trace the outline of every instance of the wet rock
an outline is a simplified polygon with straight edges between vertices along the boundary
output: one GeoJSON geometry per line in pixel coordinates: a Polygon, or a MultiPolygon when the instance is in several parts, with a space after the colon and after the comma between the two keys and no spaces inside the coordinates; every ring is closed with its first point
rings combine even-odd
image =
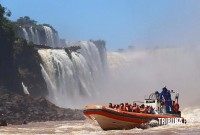
{"type": "Polygon", "coordinates": [[[3,119],[1,120],[0,121],[0,126],[7,126],[7,121],[3,119]]]}
{"type": "Polygon", "coordinates": [[[70,109],[60,108],[56,106],[47,100],[43,97],[35,98],[25,95],[20,95],[13,93],[5,93],[0,95],[0,113],[5,115],[1,116],[0,117],[1,121],[1,125],[14,124],[25,124],[29,122],[33,122],[61,120],[81,120],[85,119],[83,115],[82,110],[74,110],[70,109]]]}
{"type": "Polygon", "coordinates": [[[28,123],[25,119],[22,124],[28,124],[28,123]]]}

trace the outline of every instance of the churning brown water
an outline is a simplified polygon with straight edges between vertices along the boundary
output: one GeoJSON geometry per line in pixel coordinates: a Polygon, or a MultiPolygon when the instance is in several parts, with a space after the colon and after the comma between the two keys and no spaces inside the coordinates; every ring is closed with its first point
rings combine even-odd
{"type": "Polygon", "coordinates": [[[59,122],[61,121],[50,122],[30,123],[26,125],[22,125],[14,126],[16,125],[11,125],[7,127],[0,127],[0,134],[4,135],[9,134],[27,135],[36,134],[44,134],[44,135],[49,134],[53,134],[80,135],[100,135],[98,134],[107,135],[122,135],[120,134],[126,135],[135,134],[139,135],[141,134],[145,135],[150,134],[158,135],[159,134],[165,135],[173,134],[177,135],[182,134],[186,134],[199,135],[200,133],[200,123],[191,123],[184,125],[168,125],[145,129],[139,129],[137,128],[129,130],[117,130],[103,131],[96,122],[85,120],[87,121],[65,121],[59,122]]]}
{"type": "Polygon", "coordinates": [[[22,135],[41,134],[46,135],[50,134],[54,134],[61,135],[59,134],[72,135],[130,135],[134,134],[139,135],[147,135],[151,134],[156,135],[178,135],[182,134],[187,135],[199,135],[200,133],[200,123],[199,119],[200,114],[200,110],[199,108],[193,109],[195,108],[186,108],[183,112],[183,116],[188,120],[188,124],[176,125],[168,125],[151,128],[144,129],[140,129],[136,128],[129,130],[117,130],[103,131],[98,125],[95,121],[88,120],[80,121],[69,121],[39,122],[30,123],[26,125],[10,125],[6,127],[0,127],[0,133],[1,135],[14,134],[22,135]]]}

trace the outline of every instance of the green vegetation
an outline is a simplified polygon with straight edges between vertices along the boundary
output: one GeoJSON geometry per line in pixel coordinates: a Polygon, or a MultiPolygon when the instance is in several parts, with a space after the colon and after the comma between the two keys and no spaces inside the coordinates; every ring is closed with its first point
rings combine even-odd
{"type": "Polygon", "coordinates": [[[16,38],[15,30],[13,25],[12,25],[11,21],[9,21],[6,17],[11,15],[11,12],[7,10],[5,9],[7,8],[2,7],[0,3],[0,85],[4,86],[10,89],[13,89],[12,85],[10,85],[16,82],[13,79],[13,75],[15,75],[14,71],[13,60],[12,53],[13,55],[13,45],[16,38]]]}
{"type": "Polygon", "coordinates": [[[37,25],[37,21],[30,19],[30,17],[26,16],[22,17],[19,17],[21,18],[17,19],[16,25],[18,26],[27,25],[37,25]]]}

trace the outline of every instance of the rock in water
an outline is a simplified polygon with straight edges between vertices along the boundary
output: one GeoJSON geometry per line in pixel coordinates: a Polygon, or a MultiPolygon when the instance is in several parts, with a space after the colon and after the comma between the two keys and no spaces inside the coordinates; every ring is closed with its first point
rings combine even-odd
{"type": "Polygon", "coordinates": [[[0,121],[0,126],[7,126],[7,121],[3,119],[0,121]]]}

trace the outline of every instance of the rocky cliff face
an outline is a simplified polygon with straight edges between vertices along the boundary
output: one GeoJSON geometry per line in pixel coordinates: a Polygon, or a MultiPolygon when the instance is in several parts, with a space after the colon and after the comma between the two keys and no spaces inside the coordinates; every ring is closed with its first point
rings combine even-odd
{"type": "MultiPolygon", "coordinates": [[[[35,96],[33,97],[40,96],[44,96],[48,94],[48,92],[46,84],[42,76],[41,71],[41,67],[40,65],[41,61],[39,56],[37,52],[37,48],[32,44],[27,44],[26,41],[22,40],[22,41],[15,43],[14,48],[15,51],[14,56],[14,64],[17,69],[16,70],[18,74],[17,79],[20,80],[20,84],[18,85],[21,85],[22,81],[25,86],[28,86],[28,90],[31,96],[35,96]]],[[[17,93],[23,93],[22,89],[17,93]]]]}
{"type": "Polygon", "coordinates": [[[56,106],[44,98],[43,97],[33,98],[29,96],[25,95],[24,96],[16,94],[16,93],[9,92],[5,92],[1,87],[0,89],[1,93],[0,94],[0,118],[1,122],[5,122],[5,121],[9,124],[23,124],[29,122],[39,122],[43,121],[62,120],[82,120],[84,119],[83,114],[81,110],[76,110],[60,108],[56,106]]]}

